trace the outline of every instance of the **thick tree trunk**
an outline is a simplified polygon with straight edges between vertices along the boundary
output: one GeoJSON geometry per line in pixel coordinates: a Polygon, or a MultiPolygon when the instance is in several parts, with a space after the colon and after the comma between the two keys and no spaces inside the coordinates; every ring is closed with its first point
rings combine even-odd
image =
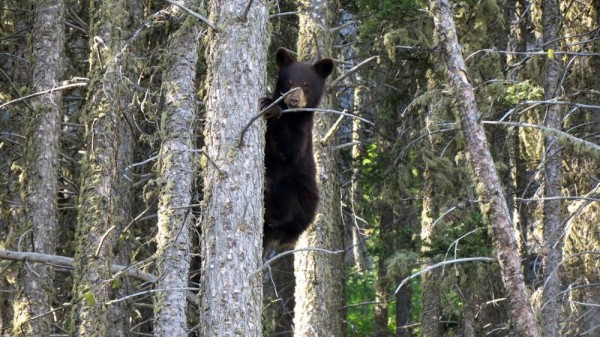
{"type": "Polygon", "coordinates": [[[134,92],[128,85],[129,81],[123,81],[128,69],[126,44],[129,37],[130,17],[132,4],[130,0],[116,0],[100,2],[97,7],[90,6],[90,12],[93,17],[90,35],[91,53],[90,80],[86,110],[83,119],[86,129],[85,138],[87,147],[83,162],[77,233],[77,244],[75,256],[74,289],[75,304],[72,311],[71,334],[79,336],[108,336],[109,309],[105,302],[113,297],[112,278],[110,268],[114,257],[113,250],[115,236],[125,220],[119,217],[120,196],[127,187],[121,186],[121,176],[125,168],[119,166],[128,151],[124,148],[126,141],[117,130],[127,122],[123,119],[126,115],[132,98],[124,93],[134,92]]]}
{"type": "Polygon", "coordinates": [[[492,228],[494,242],[505,288],[508,293],[508,297],[512,327],[515,336],[538,337],[539,333],[528,301],[529,295],[525,286],[514,231],[500,182],[494,166],[483,127],[480,121],[480,115],[476,107],[473,89],[466,76],[466,68],[460,50],[449,3],[445,0],[431,1],[431,8],[434,15],[434,23],[445,55],[449,78],[457,99],[461,124],[468,152],[470,153],[470,164],[479,197],[481,213],[492,228]]]}
{"type": "MultiPolygon", "coordinates": [[[[58,225],[57,220],[57,194],[60,123],[62,100],[61,90],[32,98],[25,128],[26,142],[24,157],[25,161],[23,173],[21,178],[25,205],[25,217],[26,225],[21,233],[26,239],[24,249],[47,254],[54,254],[55,250],[58,225]]],[[[61,0],[56,1],[34,3],[34,28],[32,34],[32,92],[37,92],[57,87],[62,78],[63,68],[65,36],[64,32],[65,14],[65,3],[61,0]]],[[[17,295],[13,304],[14,310],[14,320],[13,329],[24,336],[48,336],[52,331],[53,315],[44,315],[51,311],[53,291],[52,280],[54,274],[50,266],[42,264],[32,264],[21,269],[20,279],[17,284],[17,295]]]]}
{"type": "MultiPolygon", "coordinates": [[[[188,16],[179,29],[170,36],[162,66],[164,70],[162,87],[163,99],[161,127],[163,137],[159,157],[158,176],[161,182],[158,210],[157,257],[158,280],[156,288],[162,290],[155,295],[155,309],[154,336],[188,336],[186,324],[186,299],[190,258],[190,236],[192,185],[194,169],[192,159],[194,144],[194,125],[197,98],[195,81],[198,56],[198,40],[201,22],[192,16],[188,16]]],[[[190,0],[182,2],[184,6],[190,7],[197,1],[190,0]]]]}
{"type": "Polygon", "coordinates": [[[204,174],[204,194],[203,217],[201,221],[202,241],[201,307],[200,314],[201,336],[260,336],[262,332],[261,316],[262,310],[262,279],[260,271],[263,223],[264,139],[265,125],[261,118],[248,127],[241,146],[239,140],[243,128],[258,111],[258,102],[265,89],[267,35],[266,26],[268,13],[265,0],[252,1],[246,18],[241,17],[249,4],[247,0],[212,0],[210,4],[210,19],[220,30],[210,29],[208,34],[207,63],[207,93],[205,130],[206,154],[208,158],[204,174]]]}
{"type": "MultiPolygon", "coordinates": [[[[307,251],[295,254],[296,298],[294,325],[294,336],[340,336],[344,335],[343,324],[343,256],[339,254],[328,254],[312,251],[307,251]]],[[[334,251],[343,250],[343,228],[341,218],[339,192],[336,165],[336,157],[331,149],[331,141],[323,144],[321,140],[333,124],[335,117],[330,114],[316,113],[313,137],[314,151],[317,168],[317,182],[320,192],[320,202],[317,216],[314,222],[300,239],[296,248],[311,246],[334,251]]],[[[299,0],[299,21],[298,60],[306,62],[313,62],[320,58],[332,56],[333,46],[333,36],[329,30],[335,13],[333,0],[299,0]]],[[[330,101],[325,94],[320,106],[330,107],[330,101]]]]}
{"type": "MultiPolygon", "coordinates": [[[[553,135],[544,135],[545,154],[544,175],[545,176],[544,197],[549,199],[544,200],[544,226],[543,230],[544,244],[542,264],[543,265],[544,285],[542,296],[543,302],[541,319],[542,337],[555,337],[559,335],[560,329],[560,316],[561,306],[559,301],[559,295],[561,291],[560,277],[561,273],[559,268],[562,260],[562,250],[563,244],[561,200],[557,199],[549,200],[561,196],[561,165],[562,161],[561,146],[558,141],[558,137],[553,135]]],[[[555,50],[559,49],[558,38],[558,31],[561,21],[559,3],[555,0],[543,0],[543,30],[544,50],[555,50]]],[[[548,57],[546,61],[545,88],[545,100],[550,101],[559,97],[560,63],[557,57],[548,57]]],[[[552,129],[562,130],[562,116],[559,105],[548,105],[545,109],[545,126],[552,129]]]]}

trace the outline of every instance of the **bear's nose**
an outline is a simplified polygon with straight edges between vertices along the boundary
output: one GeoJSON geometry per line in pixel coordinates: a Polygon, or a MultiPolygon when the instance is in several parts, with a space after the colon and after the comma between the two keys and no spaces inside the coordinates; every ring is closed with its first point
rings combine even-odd
{"type": "Polygon", "coordinates": [[[289,101],[291,106],[297,106],[299,101],[298,98],[294,97],[291,97],[289,101]]]}

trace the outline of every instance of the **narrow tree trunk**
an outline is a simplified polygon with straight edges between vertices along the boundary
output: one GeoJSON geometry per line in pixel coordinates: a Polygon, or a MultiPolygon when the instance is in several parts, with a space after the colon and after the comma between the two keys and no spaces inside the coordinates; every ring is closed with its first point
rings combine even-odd
{"type": "MultiPolygon", "coordinates": [[[[357,144],[352,146],[352,171],[350,191],[350,205],[352,212],[351,224],[352,254],[355,266],[359,272],[372,269],[373,265],[371,257],[368,254],[365,239],[363,222],[358,220],[358,205],[363,204],[363,192],[358,180],[360,172],[361,162],[363,158],[362,148],[368,141],[364,135],[363,122],[357,119],[353,119],[351,123],[352,127],[352,142],[357,144]]],[[[365,96],[367,93],[367,87],[359,82],[361,81],[355,78],[354,97],[354,113],[359,116],[369,119],[373,117],[372,110],[365,96]]],[[[349,57],[355,56],[353,52],[349,57]]]]}
{"type": "MultiPolygon", "coordinates": [[[[441,271],[437,268],[427,272],[423,273],[421,283],[422,304],[421,315],[421,333],[423,337],[438,337],[442,336],[441,323],[440,324],[442,314],[440,285],[441,271]]],[[[421,250],[422,253],[429,253],[434,229],[433,224],[435,217],[439,212],[434,197],[434,183],[430,176],[430,167],[426,166],[423,176],[423,194],[421,220],[421,239],[423,243],[421,250]]],[[[425,266],[431,265],[431,257],[426,262],[425,266]]]]}
{"type": "MultiPolygon", "coordinates": [[[[560,279],[561,274],[559,269],[562,259],[562,223],[561,200],[544,200],[544,226],[543,230],[544,244],[542,266],[543,264],[544,285],[542,296],[543,302],[541,319],[542,337],[555,337],[559,335],[560,329],[560,302],[558,301],[561,290],[560,279]]],[[[561,197],[561,164],[562,160],[561,147],[556,136],[552,135],[544,135],[545,161],[544,168],[545,174],[544,197],[549,198],[561,197]]],[[[558,50],[558,31],[561,20],[558,0],[543,0],[543,30],[544,50],[558,50]]],[[[546,101],[554,100],[559,95],[560,63],[556,57],[548,57],[546,61],[545,96],[546,101]]],[[[548,105],[545,109],[545,126],[552,129],[560,130],[563,123],[559,105],[548,105]]]]}
{"type": "Polygon", "coordinates": [[[386,275],[387,273],[386,261],[393,252],[394,248],[393,246],[392,231],[394,224],[394,216],[392,207],[384,201],[379,206],[380,210],[379,243],[381,247],[377,267],[377,281],[375,284],[375,301],[376,299],[375,309],[374,326],[375,330],[373,334],[374,337],[386,337],[391,335],[388,326],[388,310],[389,304],[388,300],[389,296],[390,282],[386,275]]]}
{"type": "Polygon", "coordinates": [[[476,191],[479,196],[481,213],[492,228],[495,246],[505,288],[508,294],[508,298],[512,327],[515,336],[522,336],[535,337],[539,336],[531,308],[528,301],[529,295],[524,283],[515,235],[501,185],[494,167],[494,163],[490,153],[485,134],[475,102],[473,90],[466,76],[466,67],[461,54],[451,13],[450,6],[446,0],[431,1],[431,8],[434,15],[434,23],[445,54],[449,77],[456,96],[459,110],[459,116],[467,148],[470,154],[470,164],[476,186],[476,191]]]}
{"type": "MultiPolygon", "coordinates": [[[[60,90],[32,98],[25,130],[26,140],[24,170],[22,176],[26,226],[22,234],[25,238],[25,249],[39,253],[54,254],[58,227],[57,220],[57,193],[60,122],[60,108],[62,104],[62,93],[60,90]]],[[[34,28],[32,34],[32,92],[38,92],[58,86],[63,74],[65,5],[63,0],[34,3],[34,28]]],[[[52,331],[53,315],[44,315],[51,311],[53,291],[52,280],[54,274],[50,266],[43,264],[31,264],[26,268],[21,268],[20,279],[17,284],[17,296],[14,303],[14,320],[13,329],[24,336],[48,336],[52,331]]]]}
{"type": "Polygon", "coordinates": [[[204,194],[203,217],[201,221],[202,243],[201,305],[200,316],[201,336],[262,336],[261,316],[262,308],[262,279],[260,271],[263,223],[264,137],[265,125],[261,118],[248,127],[241,146],[239,142],[243,128],[258,111],[258,101],[265,87],[266,34],[267,12],[265,0],[212,0],[210,4],[209,19],[219,30],[209,29],[207,53],[207,91],[205,135],[207,162],[204,174],[204,194]],[[246,18],[241,16],[250,3],[246,18]]]}
{"type": "MultiPolygon", "coordinates": [[[[339,254],[328,254],[312,251],[308,251],[295,254],[296,302],[294,324],[294,336],[342,336],[344,332],[343,327],[343,256],[339,254]]],[[[335,117],[330,114],[316,113],[313,137],[314,151],[317,168],[317,182],[320,192],[320,202],[317,216],[314,222],[300,239],[296,248],[311,246],[334,251],[343,250],[343,228],[341,218],[339,192],[336,165],[336,157],[331,149],[332,141],[322,144],[321,140],[333,124],[335,117]]],[[[327,0],[299,0],[299,20],[298,60],[306,62],[313,62],[320,58],[332,56],[333,36],[329,31],[335,11],[333,1],[327,0]]],[[[325,94],[320,106],[329,108],[331,100],[325,94]]]]}
{"type": "Polygon", "coordinates": [[[128,53],[126,46],[130,33],[128,29],[131,23],[129,15],[132,4],[130,0],[101,1],[97,6],[90,6],[90,12],[93,17],[90,35],[91,55],[89,92],[83,122],[86,126],[85,139],[87,147],[83,162],[81,177],[81,190],[79,200],[79,213],[76,237],[77,243],[75,256],[74,289],[75,304],[72,311],[71,334],[79,336],[108,336],[109,310],[105,302],[113,298],[113,286],[110,266],[113,261],[113,247],[116,235],[124,220],[119,217],[119,210],[121,190],[128,188],[120,185],[124,168],[118,166],[127,150],[121,147],[123,143],[122,135],[116,132],[125,121],[131,98],[124,94],[133,91],[122,78],[127,77],[128,53]]]}
{"type": "MultiPolygon", "coordinates": [[[[193,174],[192,152],[194,139],[194,125],[197,98],[195,81],[198,56],[198,40],[201,21],[190,15],[169,38],[163,62],[162,91],[163,97],[161,125],[162,135],[162,142],[159,154],[158,178],[161,182],[158,210],[157,259],[158,281],[156,287],[160,291],[155,294],[155,311],[154,336],[188,336],[186,324],[186,299],[190,258],[190,235],[192,186],[193,174]]],[[[190,9],[196,1],[188,0],[181,3],[190,9]]]]}
{"type": "Polygon", "coordinates": [[[271,305],[273,306],[273,318],[272,322],[273,326],[272,337],[293,337],[293,325],[295,301],[294,294],[295,287],[294,266],[294,255],[288,255],[277,260],[271,269],[272,273],[272,281],[275,288],[274,290],[276,297],[271,305]]]}

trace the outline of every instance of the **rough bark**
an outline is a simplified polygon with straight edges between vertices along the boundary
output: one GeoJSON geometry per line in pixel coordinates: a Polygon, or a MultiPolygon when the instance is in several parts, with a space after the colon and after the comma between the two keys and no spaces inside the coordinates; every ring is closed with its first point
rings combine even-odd
{"type": "MultiPolygon", "coordinates": [[[[52,255],[55,251],[57,232],[57,193],[60,122],[60,108],[62,104],[62,91],[55,91],[33,98],[30,103],[32,108],[27,109],[25,136],[26,140],[24,157],[25,163],[21,178],[23,191],[22,197],[25,203],[25,225],[21,234],[26,240],[23,249],[52,255]]],[[[34,3],[34,28],[32,32],[32,52],[31,56],[32,71],[31,88],[34,93],[58,86],[63,74],[65,6],[64,0],[34,3]]],[[[14,313],[13,327],[15,335],[32,336],[48,336],[52,331],[53,315],[44,315],[51,311],[53,291],[52,279],[54,275],[52,268],[44,264],[30,264],[20,270],[20,278],[17,284],[17,295],[13,303],[14,313]]]]}
{"type": "MultiPolygon", "coordinates": [[[[379,240],[380,252],[377,268],[377,280],[375,284],[375,300],[376,298],[374,324],[375,329],[373,337],[383,337],[392,336],[393,334],[388,327],[389,317],[389,295],[392,280],[387,276],[388,272],[387,266],[388,260],[397,248],[394,244],[396,233],[393,229],[398,224],[392,207],[387,200],[379,202],[378,209],[380,216],[379,240]]],[[[403,327],[409,322],[410,310],[410,304],[406,302],[407,296],[410,297],[411,292],[410,285],[406,285],[396,296],[396,318],[397,328],[396,335],[400,337],[407,337],[411,335],[409,330],[403,327]]]]}
{"type": "Polygon", "coordinates": [[[246,18],[241,17],[249,4],[247,0],[214,0],[210,2],[209,18],[220,30],[209,29],[207,52],[207,88],[205,136],[207,163],[203,176],[204,184],[203,218],[200,223],[202,234],[202,258],[200,328],[201,336],[260,336],[262,332],[261,315],[262,292],[260,266],[262,252],[264,161],[264,122],[259,119],[249,127],[240,146],[239,139],[243,128],[258,111],[258,102],[265,89],[267,33],[266,28],[267,15],[266,0],[256,0],[252,2],[246,18]]]}
{"type": "MultiPolygon", "coordinates": [[[[351,157],[352,155],[352,171],[350,191],[350,196],[351,218],[350,227],[352,243],[352,257],[356,268],[359,272],[373,269],[373,264],[372,259],[367,252],[366,241],[366,237],[364,233],[364,222],[358,219],[360,207],[364,202],[363,191],[359,182],[359,178],[361,171],[361,163],[364,154],[363,151],[364,144],[370,141],[363,127],[363,122],[357,119],[351,120],[352,130],[352,137],[351,141],[356,144],[352,146],[351,157]]],[[[357,75],[352,75],[351,79],[353,84],[353,109],[355,114],[369,120],[373,120],[374,114],[372,103],[368,96],[374,94],[370,91],[368,86],[364,84],[364,79],[357,75]]],[[[345,56],[347,60],[354,60],[357,56],[353,48],[348,48],[348,55],[345,56]]]]}
{"type": "Polygon", "coordinates": [[[380,206],[379,245],[381,245],[377,268],[377,281],[375,284],[375,301],[376,299],[375,309],[374,326],[375,330],[373,336],[376,337],[386,337],[391,335],[388,326],[388,311],[389,303],[388,301],[390,285],[390,280],[386,277],[387,271],[386,261],[392,253],[394,248],[391,236],[391,232],[394,225],[394,217],[393,210],[388,204],[383,202],[380,206]]]}
{"type": "Polygon", "coordinates": [[[515,336],[539,336],[531,307],[528,301],[529,295],[524,283],[515,235],[499,178],[495,170],[493,161],[475,102],[473,89],[466,76],[466,69],[456,34],[449,3],[445,0],[431,1],[431,7],[434,17],[434,23],[445,55],[449,78],[455,94],[459,111],[459,117],[467,149],[470,155],[470,166],[476,186],[476,191],[479,197],[481,211],[486,221],[492,228],[493,238],[498,260],[500,265],[503,282],[508,294],[509,312],[513,331],[515,336]]]}
{"type": "MultiPolygon", "coordinates": [[[[339,254],[328,254],[312,251],[307,251],[295,254],[296,298],[294,325],[294,336],[342,336],[344,332],[343,325],[343,256],[339,254]]],[[[333,140],[324,144],[320,141],[334,123],[335,115],[316,113],[313,135],[314,153],[317,167],[317,182],[320,192],[320,202],[317,216],[314,222],[298,241],[297,248],[312,246],[334,251],[343,250],[343,229],[341,217],[335,153],[331,150],[333,140]]],[[[305,62],[313,62],[320,58],[332,56],[333,46],[333,36],[329,30],[335,13],[333,1],[325,0],[299,0],[299,22],[298,59],[305,62]]],[[[320,107],[330,107],[330,100],[325,94],[320,107]]]]}
{"type": "MultiPolygon", "coordinates": [[[[544,196],[549,199],[544,201],[544,226],[543,230],[544,244],[542,264],[545,285],[542,292],[543,301],[541,319],[542,337],[555,337],[559,335],[560,329],[560,314],[561,308],[559,300],[559,295],[561,291],[560,277],[561,273],[559,268],[562,260],[562,249],[563,245],[561,199],[551,199],[561,196],[561,164],[562,160],[561,147],[558,141],[558,137],[554,135],[544,135],[545,154],[544,175],[545,179],[544,190],[544,196]]],[[[544,50],[558,50],[558,31],[561,20],[558,0],[543,0],[543,30],[544,50]]],[[[545,100],[550,101],[560,96],[559,88],[560,72],[560,63],[557,57],[547,57],[545,68],[545,100]]],[[[552,129],[561,130],[562,120],[561,108],[557,105],[550,104],[545,107],[545,126],[552,129]]]]}
{"type": "MultiPolygon", "coordinates": [[[[161,121],[162,142],[159,154],[159,163],[158,176],[161,188],[159,193],[157,247],[157,266],[159,277],[156,289],[163,290],[155,294],[155,309],[154,336],[187,336],[188,332],[186,324],[186,298],[190,258],[190,236],[192,184],[194,170],[192,160],[194,120],[196,115],[196,66],[198,58],[198,39],[201,21],[189,15],[181,26],[169,39],[163,63],[164,72],[162,78],[163,109],[161,121]]],[[[190,7],[195,1],[183,1],[183,6],[190,7]]]]}
{"type": "Polygon", "coordinates": [[[89,91],[83,121],[86,127],[85,138],[87,148],[82,165],[79,211],[76,237],[77,243],[75,256],[74,291],[75,304],[72,310],[71,334],[79,336],[107,336],[109,320],[108,314],[109,310],[105,302],[113,297],[113,282],[110,267],[113,260],[113,249],[116,233],[124,220],[119,218],[120,192],[116,190],[127,188],[120,185],[124,167],[118,167],[126,150],[121,147],[124,142],[121,134],[114,130],[119,130],[121,125],[127,123],[122,119],[127,113],[131,99],[126,93],[132,93],[125,80],[128,66],[126,44],[129,38],[130,14],[132,3],[128,0],[103,1],[89,8],[93,18],[90,33],[91,55],[89,91]]]}
{"type": "MultiPolygon", "coordinates": [[[[437,268],[427,272],[423,273],[421,283],[422,302],[421,317],[421,333],[423,337],[437,337],[442,336],[442,327],[440,322],[442,314],[441,302],[440,285],[441,271],[437,268]]],[[[421,239],[424,244],[421,249],[421,253],[429,253],[430,250],[428,246],[431,242],[434,230],[433,225],[436,216],[439,212],[437,205],[434,199],[434,182],[430,177],[430,168],[426,166],[423,176],[424,185],[422,194],[423,196],[421,218],[421,239]]],[[[427,259],[426,266],[431,264],[431,259],[427,259]]]]}

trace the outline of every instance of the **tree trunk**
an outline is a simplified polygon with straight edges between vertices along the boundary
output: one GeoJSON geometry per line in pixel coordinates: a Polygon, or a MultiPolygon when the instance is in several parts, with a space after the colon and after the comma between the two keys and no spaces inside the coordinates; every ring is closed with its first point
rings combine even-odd
{"type": "Polygon", "coordinates": [[[76,236],[77,244],[75,256],[74,291],[75,304],[72,311],[71,334],[79,336],[108,336],[109,309],[105,302],[113,297],[114,286],[110,269],[114,256],[113,247],[117,233],[125,220],[119,217],[119,208],[122,202],[119,197],[127,187],[121,186],[121,177],[125,168],[119,166],[128,151],[122,146],[127,146],[122,134],[114,132],[127,122],[123,119],[127,114],[133,90],[123,78],[127,76],[128,64],[128,51],[125,47],[130,36],[131,10],[133,3],[128,0],[116,0],[100,2],[97,7],[90,5],[90,12],[93,17],[90,35],[91,52],[90,79],[86,110],[83,119],[86,127],[85,138],[87,147],[83,162],[81,177],[78,224],[76,236]]]}
{"type": "Polygon", "coordinates": [[[262,332],[261,316],[262,310],[262,279],[260,271],[263,221],[264,141],[265,123],[260,119],[250,125],[240,146],[240,138],[243,128],[258,111],[258,102],[265,88],[266,32],[267,15],[266,0],[257,0],[250,3],[245,0],[212,0],[210,4],[210,19],[220,30],[210,29],[208,34],[207,63],[207,89],[205,135],[207,163],[204,173],[204,187],[203,218],[200,223],[202,231],[202,258],[200,326],[202,336],[260,336],[262,332]],[[246,18],[242,17],[244,10],[250,5],[246,18]]]}
{"type": "MultiPolygon", "coordinates": [[[[296,253],[295,260],[296,289],[295,294],[296,301],[294,323],[294,336],[340,336],[344,335],[343,322],[343,257],[340,253],[332,254],[310,251],[296,253]]],[[[336,157],[331,148],[331,142],[321,143],[322,139],[332,125],[335,119],[333,115],[316,113],[313,139],[315,160],[317,167],[317,183],[320,193],[320,202],[316,219],[298,241],[297,248],[309,246],[335,251],[343,250],[343,228],[341,218],[339,192],[336,165],[336,157]]],[[[329,31],[335,12],[333,2],[328,0],[299,0],[299,19],[298,60],[306,62],[313,62],[323,57],[331,56],[333,48],[333,35],[329,31]]],[[[331,100],[325,94],[320,106],[330,108],[331,100]]]]}
{"type": "MultiPolygon", "coordinates": [[[[422,300],[421,319],[421,333],[423,337],[438,337],[442,336],[441,321],[442,312],[440,286],[441,270],[437,268],[422,274],[421,285],[422,300]]],[[[430,175],[430,168],[427,164],[423,176],[423,180],[424,184],[422,193],[423,197],[422,203],[421,224],[421,239],[424,244],[421,249],[421,253],[429,253],[430,249],[429,247],[434,233],[433,223],[439,211],[434,198],[434,182],[430,175]]],[[[431,258],[428,258],[425,265],[431,265],[431,258]]]]}
{"type": "MultiPolygon", "coordinates": [[[[162,77],[163,109],[161,121],[162,141],[159,157],[158,176],[161,182],[158,210],[157,259],[158,281],[156,286],[160,291],[155,294],[155,309],[154,336],[187,336],[186,299],[190,258],[190,236],[192,185],[194,169],[192,159],[194,144],[194,121],[196,117],[196,66],[198,58],[198,39],[201,21],[189,15],[177,30],[169,37],[162,67],[164,71],[162,77]]],[[[189,8],[197,1],[189,0],[182,3],[189,8]]]]}
{"type": "MultiPolygon", "coordinates": [[[[62,92],[59,90],[32,98],[25,128],[26,142],[24,157],[25,163],[22,177],[23,199],[25,203],[25,218],[26,224],[21,235],[27,238],[24,249],[45,254],[54,254],[58,227],[57,218],[57,193],[60,122],[62,99],[62,92]]],[[[62,0],[34,3],[34,28],[32,34],[32,92],[37,92],[57,87],[63,75],[65,4],[62,0]]],[[[21,274],[17,286],[17,295],[13,304],[14,310],[14,322],[13,329],[24,336],[48,336],[52,331],[52,315],[44,315],[51,311],[53,291],[52,279],[54,275],[52,268],[44,264],[31,264],[20,269],[21,274]]]]}
{"type": "Polygon", "coordinates": [[[290,254],[279,259],[275,262],[271,269],[272,280],[266,282],[272,282],[274,289],[275,298],[271,302],[273,316],[272,323],[273,327],[271,336],[276,337],[293,337],[293,325],[295,301],[294,294],[295,287],[294,266],[294,255],[290,254]]]}
{"type": "MultiPolygon", "coordinates": [[[[2,134],[0,151],[0,246],[4,249],[17,249],[24,221],[24,203],[22,199],[22,189],[20,179],[23,153],[22,148],[24,144],[21,133],[28,107],[24,105],[1,110],[0,127],[2,134]]],[[[26,35],[15,36],[14,43],[6,44],[2,46],[4,53],[14,58],[14,62],[0,63],[0,68],[7,80],[0,80],[0,90],[10,97],[20,97],[19,88],[26,87],[31,81],[31,71],[28,60],[31,50],[31,46],[26,35]]],[[[0,334],[11,335],[14,315],[13,308],[16,301],[16,290],[20,278],[16,277],[21,267],[15,264],[9,265],[0,264],[0,290],[0,308],[5,309],[0,311],[0,334]]],[[[4,27],[12,27],[5,30],[6,34],[26,31],[33,21],[31,17],[10,9],[19,7],[20,1],[16,0],[7,0],[2,3],[0,12],[2,16],[2,20],[7,23],[4,27]]]]}
{"type": "Polygon", "coordinates": [[[531,307],[528,301],[529,296],[524,283],[515,235],[501,185],[497,175],[476,105],[473,90],[466,76],[466,68],[461,54],[449,4],[446,0],[437,0],[430,3],[434,18],[434,23],[445,55],[449,78],[457,99],[459,115],[467,149],[470,154],[470,163],[483,216],[492,228],[495,247],[500,265],[504,285],[507,292],[513,331],[515,336],[524,336],[535,337],[539,336],[531,307]]]}
{"type": "MultiPolygon", "coordinates": [[[[560,267],[562,259],[562,250],[563,242],[561,199],[549,200],[561,196],[561,165],[562,161],[561,146],[558,141],[558,137],[553,135],[544,135],[545,161],[544,168],[545,174],[544,197],[549,199],[544,201],[544,226],[543,230],[544,244],[542,264],[543,268],[544,284],[542,295],[543,302],[541,319],[542,337],[555,337],[559,335],[560,329],[560,316],[561,306],[558,300],[561,291],[560,276],[560,267]]],[[[543,0],[543,30],[544,50],[555,50],[559,49],[558,40],[558,31],[561,21],[559,3],[555,0],[543,0]]],[[[560,65],[558,58],[549,56],[546,60],[545,89],[545,101],[555,100],[559,95],[560,65]]],[[[545,107],[545,126],[552,129],[562,130],[562,118],[559,105],[550,104],[545,107]]]]}

